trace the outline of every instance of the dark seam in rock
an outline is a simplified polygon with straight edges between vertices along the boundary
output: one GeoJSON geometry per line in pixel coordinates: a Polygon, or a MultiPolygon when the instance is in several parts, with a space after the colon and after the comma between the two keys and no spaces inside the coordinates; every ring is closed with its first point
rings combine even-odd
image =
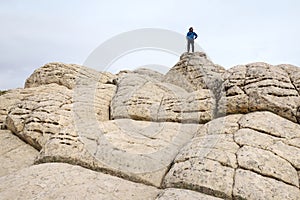
{"type": "Polygon", "coordinates": [[[248,126],[244,126],[239,129],[247,129],[245,128],[251,129],[258,132],[271,136],[281,139],[287,139],[285,137],[281,136],[275,135],[266,131],[256,128],[248,126]]]}
{"type": "Polygon", "coordinates": [[[281,179],[273,176],[271,175],[269,175],[257,172],[258,171],[254,171],[254,169],[251,169],[241,166],[240,165],[238,169],[242,169],[248,171],[249,171],[263,177],[273,179],[280,182],[296,188],[298,188],[298,187],[281,179]]]}

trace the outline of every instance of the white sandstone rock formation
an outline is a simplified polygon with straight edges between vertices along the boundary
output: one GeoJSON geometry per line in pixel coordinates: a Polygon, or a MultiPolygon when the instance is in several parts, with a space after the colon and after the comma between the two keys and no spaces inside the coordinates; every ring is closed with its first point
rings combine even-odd
{"type": "Polygon", "coordinates": [[[207,58],[205,52],[183,53],[178,63],[165,75],[145,68],[130,71],[123,71],[115,75],[107,72],[101,72],[79,65],[59,63],[50,63],[36,70],[26,81],[24,89],[13,89],[0,96],[0,152],[0,199],[151,199],[155,200],[174,199],[240,199],[255,200],[260,199],[299,200],[300,150],[300,68],[290,65],[280,65],[274,66],[264,63],[255,63],[237,66],[227,70],[215,64],[207,58]]]}

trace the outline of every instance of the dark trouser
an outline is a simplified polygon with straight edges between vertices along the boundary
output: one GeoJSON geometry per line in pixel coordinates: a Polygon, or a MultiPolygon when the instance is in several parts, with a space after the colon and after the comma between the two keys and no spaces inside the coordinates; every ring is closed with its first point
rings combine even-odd
{"type": "Polygon", "coordinates": [[[190,44],[192,47],[192,52],[194,52],[194,39],[191,39],[187,38],[187,50],[189,53],[190,49],[190,44]]]}

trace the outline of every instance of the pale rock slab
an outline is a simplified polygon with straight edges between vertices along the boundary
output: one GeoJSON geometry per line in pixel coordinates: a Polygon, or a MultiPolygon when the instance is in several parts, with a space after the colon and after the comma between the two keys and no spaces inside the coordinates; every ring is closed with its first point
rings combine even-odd
{"type": "Polygon", "coordinates": [[[284,159],[288,161],[295,169],[299,169],[300,167],[300,163],[299,159],[300,149],[295,145],[294,145],[287,139],[275,137],[268,134],[263,133],[249,129],[240,129],[240,130],[236,132],[234,137],[236,142],[240,145],[246,145],[266,150],[270,151],[284,159]]]}
{"type": "Polygon", "coordinates": [[[220,98],[218,103],[218,112],[228,114],[244,113],[248,113],[249,111],[249,97],[246,93],[244,89],[244,87],[246,76],[247,69],[246,66],[242,65],[238,65],[229,69],[224,73],[222,75],[223,82],[222,86],[223,90],[220,98]]]}
{"type": "Polygon", "coordinates": [[[70,90],[63,86],[58,86],[56,83],[51,85],[46,85],[38,87],[24,89],[20,98],[20,102],[11,108],[6,119],[6,126],[15,134],[34,147],[39,150],[45,145],[49,138],[55,135],[58,135],[60,131],[71,124],[70,119],[71,115],[72,99],[73,94],[70,90]]]}
{"type": "Polygon", "coordinates": [[[300,138],[298,137],[296,138],[284,140],[285,143],[291,146],[293,146],[299,148],[300,148],[300,138]]]}
{"type": "Polygon", "coordinates": [[[268,134],[253,130],[254,129],[244,128],[240,128],[234,135],[234,139],[237,144],[241,146],[246,145],[259,148],[262,149],[268,150],[270,146],[271,146],[277,142],[277,141],[281,141],[281,138],[279,138],[272,136],[268,134]]]}
{"type": "Polygon", "coordinates": [[[111,115],[112,119],[117,119],[128,118],[136,120],[151,121],[156,121],[160,122],[164,121],[171,122],[194,123],[204,123],[211,120],[214,116],[216,105],[213,94],[210,90],[206,89],[201,90],[190,93],[179,87],[168,83],[163,83],[151,78],[152,77],[131,73],[126,73],[119,77],[117,85],[118,86],[117,91],[111,103],[111,115]]]}
{"type": "Polygon", "coordinates": [[[236,133],[236,141],[241,144],[245,144],[256,147],[262,148],[271,151],[282,158],[283,158],[290,162],[296,169],[300,169],[300,162],[299,158],[300,152],[299,144],[300,132],[300,125],[292,122],[284,118],[269,112],[255,112],[243,116],[239,122],[241,128],[256,130],[256,132],[247,130],[241,129],[236,133]],[[246,138],[246,137],[248,137],[248,142],[246,138]]]}
{"type": "Polygon", "coordinates": [[[177,156],[172,167],[166,176],[163,185],[166,187],[174,187],[195,190],[207,194],[227,199],[231,198],[234,173],[234,169],[238,167],[237,162],[236,153],[240,147],[235,142],[233,138],[234,133],[239,130],[239,126],[238,122],[243,115],[237,115],[232,115],[215,119],[207,123],[200,128],[195,136],[180,152],[177,156]]]}
{"type": "MultiPolygon", "coordinates": [[[[115,182],[123,182],[126,179],[142,183],[143,187],[150,188],[144,184],[160,187],[175,187],[180,189],[171,188],[156,192],[150,199],[161,198],[202,198],[215,199],[219,197],[227,199],[299,199],[300,142],[299,121],[300,112],[299,107],[299,68],[289,65],[272,66],[265,63],[254,63],[235,67],[226,71],[221,67],[212,63],[204,53],[191,53],[182,55],[179,61],[165,76],[152,70],[142,69],[121,72],[116,75],[104,72],[99,72],[77,65],[58,63],[50,63],[35,71],[27,80],[24,89],[11,90],[0,96],[0,122],[3,128],[7,127],[32,146],[41,151],[35,163],[54,162],[64,162],[83,166],[96,171],[100,171],[123,178],[115,182]],[[224,114],[229,116],[219,117],[224,114]]],[[[0,182],[12,180],[19,181],[23,178],[12,178],[13,174],[23,173],[19,170],[32,164],[37,151],[31,148],[36,153],[28,153],[28,144],[18,146],[20,141],[14,135],[5,133],[0,139],[3,147],[0,158],[9,165],[2,166],[3,176],[0,182]]],[[[96,190],[105,199],[121,198],[108,196],[105,188],[97,186],[96,190]]],[[[69,198],[58,194],[51,195],[52,190],[45,192],[52,198],[69,198]]],[[[78,190],[74,185],[75,190],[68,188],[65,194],[75,195],[78,190]]],[[[70,167],[54,168],[61,173],[67,173],[70,167]]],[[[86,192],[94,191],[94,186],[88,187],[83,183],[86,192]]],[[[134,198],[143,197],[143,192],[133,193],[134,198]]],[[[32,191],[47,187],[32,185],[32,191]]],[[[119,187],[127,189],[126,184],[119,187]]],[[[114,181],[110,186],[116,186],[114,181]]]]}
{"type": "Polygon", "coordinates": [[[157,200],[171,200],[169,199],[176,200],[181,200],[185,199],[192,200],[221,200],[221,198],[219,198],[212,196],[189,190],[179,189],[172,188],[168,188],[164,190],[163,190],[156,199],[157,200]]]}
{"type": "Polygon", "coordinates": [[[138,74],[142,75],[147,76],[158,81],[162,81],[162,80],[164,76],[163,74],[153,70],[146,68],[139,68],[133,71],[132,72],[132,73],[137,74],[138,74]]]}
{"type": "Polygon", "coordinates": [[[73,97],[75,102],[80,105],[87,103],[89,104],[93,103],[94,107],[92,107],[93,111],[97,115],[97,119],[101,121],[109,120],[110,118],[109,112],[111,100],[115,93],[116,87],[114,84],[114,80],[118,77],[108,72],[99,72],[93,69],[88,68],[83,66],[74,64],[56,63],[49,63],[34,71],[34,73],[27,79],[25,84],[25,88],[31,88],[38,87],[43,85],[56,84],[67,87],[68,89],[73,90],[73,97]]]}
{"type": "Polygon", "coordinates": [[[34,71],[32,75],[26,80],[25,84],[25,88],[36,87],[43,85],[55,83],[66,87],[69,89],[75,88],[78,83],[83,84],[90,84],[91,82],[95,85],[99,83],[105,84],[108,83],[113,83],[113,79],[117,78],[117,76],[112,74],[108,72],[99,72],[93,69],[85,67],[80,65],[74,64],[68,64],[56,62],[54,63],[49,63],[41,67],[34,71]]]}
{"type": "Polygon", "coordinates": [[[94,126],[89,128],[88,124],[82,121],[81,126],[88,130],[80,133],[80,140],[84,142],[85,147],[94,158],[96,158],[96,163],[102,163],[108,170],[115,171],[114,174],[123,173],[131,179],[153,185],[160,186],[163,178],[173,160],[179,151],[197,132],[201,125],[193,124],[183,124],[167,122],[159,122],[161,123],[142,121],[137,121],[129,119],[120,119],[105,122],[101,122],[98,126],[94,126]]]}
{"type": "Polygon", "coordinates": [[[8,130],[0,130],[0,177],[3,176],[10,174],[19,170],[30,166],[34,164],[34,161],[36,157],[37,157],[39,152],[35,149],[22,141],[8,130]]]}
{"type": "Polygon", "coordinates": [[[7,116],[6,124],[9,129],[21,138],[26,141],[37,149],[41,149],[49,139],[51,137],[59,137],[64,130],[69,128],[74,129],[73,111],[81,109],[89,109],[84,112],[92,111],[89,114],[94,116],[97,120],[102,121],[109,120],[109,107],[111,99],[115,91],[116,87],[110,84],[99,84],[93,91],[85,90],[76,90],[76,92],[65,87],[54,84],[50,84],[37,87],[24,89],[19,97],[19,102],[13,106],[11,108],[7,116]],[[93,98],[85,98],[85,97],[93,96],[93,98]],[[81,99],[77,98],[79,95],[81,99]],[[74,97],[76,101],[74,104],[74,97]]]}
{"type": "Polygon", "coordinates": [[[271,151],[285,159],[291,163],[295,168],[299,170],[300,168],[300,157],[299,159],[300,152],[300,148],[299,148],[292,146],[288,145],[281,141],[280,141],[278,142],[277,142],[269,148],[271,151]]]}
{"type": "Polygon", "coordinates": [[[5,94],[1,95],[0,96],[0,103],[1,101],[0,108],[0,127],[1,129],[5,129],[6,127],[5,123],[7,115],[11,108],[15,106],[16,104],[20,102],[20,99],[22,95],[22,89],[15,89],[13,90],[8,90],[5,94]]]}
{"type": "Polygon", "coordinates": [[[209,89],[213,91],[217,91],[222,83],[222,77],[221,75],[225,72],[224,68],[220,66],[215,64],[207,58],[206,54],[202,52],[196,52],[194,53],[185,53],[181,55],[180,60],[175,66],[171,68],[164,78],[164,82],[167,82],[178,86],[183,88],[189,92],[196,91],[202,89],[209,89]]]}
{"type": "Polygon", "coordinates": [[[270,111],[288,119],[296,123],[300,113],[297,110],[300,105],[299,94],[292,80],[291,82],[290,74],[280,67],[274,66],[264,63],[252,63],[247,65],[240,65],[226,71],[223,75],[224,82],[222,86],[224,90],[224,94],[222,94],[219,101],[218,110],[221,113],[233,114],[238,113],[246,113],[256,111],[270,111]]]}
{"type": "Polygon", "coordinates": [[[115,86],[110,84],[99,84],[96,90],[83,87],[70,90],[67,88],[54,83],[32,88],[27,88],[23,90],[24,94],[17,105],[10,110],[6,122],[8,128],[25,141],[37,149],[41,151],[36,161],[37,163],[52,162],[63,162],[80,165],[98,171],[103,171],[132,180],[154,185],[160,186],[165,173],[182,146],[186,143],[196,134],[198,129],[202,125],[192,124],[184,124],[167,122],[163,123],[136,121],[129,119],[109,120],[109,103],[115,91],[115,86]],[[88,98],[92,94],[95,98],[88,98]],[[98,110],[102,111],[99,115],[98,110]]]}
{"type": "Polygon", "coordinates": [[[299,94],[300,92],[300,72],[299,67],[293,65],[287,64],[281,64],[283,65],[278,65],[275,67],[279,67],[281,68],[288,73],[289,76],[292,83],[297,90],[299,94]]]}
{"type": "Polygon", "coordinates": [[[299,183],[296,170],[290,163],[271,152],[264,150],[247,146],[243,146],[237,153],[237,157],[239,166],[245,169],[251,170],[263,175],[265,175],[269,177],[273,177],[277,179],[292,185],[299,187],[299,183]]]}
{"type": "Polygon", "coordinates": [[[299,188],[284,183],[270,178],[264,177],[248,170],[240,169],[236,170],[234,187],[233,192],[234,199],[261,200],[265,199],[280,200],[284,199],[287,200],[296,200],[300,199],[300,192],[299,188]]]}
{"type": "MultiPolygon", "coordinates": [[[[109,142],[114,146],[127,151],[128,152],[136,152],[145,153],[149,154],[157,151],[160,149],[164,148],[172,143],[178,147],[182,146],[181,141],[185,140],[184,144],[189,141],[197,132],[200,129],[201,125],[193,124],[183,124],[167,122],[158,123],[142,121],[136,121],[128,119],[121,119],[117,120],[113,120],[99,124],[100,130],[109,142]]],[[[88,132],[87,139],[93,135],[88,132]]],[[[85,137],[85,135],[81,135],[81,137],[85,137]]],[[[94,135],[95,139],[98,135],[94,135]]]]}
{"type": "MultiPolygon", "coordinates": [[[[107,121],[111,119],[110,110],[110,106],[112,99],[115,94],[117,87],[112,84],[103,84],[99,82],[95,84],[92,80],[79,79],[81,80],[77,82],[76,88],[72,89],[73,95],[72,97],[73,101],[73,107],[72,112],[74,112],[75,118],[79,113],[88,115],[92,115],[94,117],[99,121],[107,121]]],[[[89,117],[81,114],[81,118],[89,117]]]]}
{"type": "Polygon", "coordinates": [[[299,182],[300,184],[300,171],[298,171],[298,176],[299,182]]]}
{"type": "Polygon", "coordinates": [[[239,126],[238,122],[242,115],[238,114],[236,115],[231,115],[215,119],[205,124],[198,129],[197,133],[193,139],[184,147],[178,155],[176,159],[178,161],[183,161],[190,158],[196,158],[200,159],[202,158],[206,158],[220,162],[222,165],[229,166],[235,168],[237,167],[236,153],[239,147],[235,142],[233,138],[233,133],[239,130],[239,126]]]}
{"type": "Polygon", "coordinates": [[[216,134],[217,135],[209,135],[200,137],[196,137],[192,139],[192,141],[183,148],[180,153],[176,158],[176,162],[182,162],[191,158],[196,158],[200,160],[205,158],[216,161],[220,162],[222,165],[227,166],[234,168],[237,168],[237,163],[236,154],[239,148],[239,147],[233,140],[233,135],[223,135],[225,134],[220,135],[216,134]]]}
{"type": "Polygon", "coordinates": [[[300,138],[300,125],[292,122],[288,120],[273,113],[264,111],[265,112],[258,112],[250,113],[246,115],[245,114],[239,122],[239,123],[242,128],[248,128],[272,135],[276,137],[288,139],[300,138]]]}
{"type": "Polygon", "coordinates": [[[171,169],[166,176],[164,180],[163,187],[174,187],[178,188],[194,190],[203,193],[226,199],[231,198],[233,186],[234,169],[230,167],[222,166],[219,162],[208,159],[202,158],[201,159],[195,158],[191,158],[181,162],[182,161],[177,162],[175,159],[175,163],[171,169]]]}
{"type": "Polygon", "coordinates": [[[30,167],[4,177],[0,177],[0,195],[2,200],[17,199],[95,199],[113,199],[117,200],[122,199],[126,200],[145,199],[150,200],[155,199],[159,192],[159,190],[153,187],[124,180],[119,178],[80,167],[62,163],[47,163],[30,167]]]}
{"type": "MultiPolygon", "coordinates": [[[[298,157],[299,154],[297,145],[298,131],[298,125],[284,118],[269,112],[256,112],[243,115],[239,114],[235,115],[230,115],[212,120],[199,128],[197,133],[193,139],[184,147],[176,157],[173,165],[164,180],[163,186],[181,188],[194,190],[203,193],[231,200],[232,196],[233,185],[235,185],[235,171],[241,168],[250,170],[255,172],[261,176],[266,176],[270,182],[274,181],[290,187],[295,186],[293,190],[297,192],[299,185],[299,178],[297,174],[299,170],[298,157]],[[268,121],[272,121],[271,126],[268,126],[268,121]]],[[[261,191],[268,191],[270,186],[260,185],[261,191]]],[[[248,192],[246,187],[245,191],[242,187],[238,189],[240,193],[248,192]]]]}
{"type": "Polygon", "coordinates": [[[223,117],[217,118],[203,125],[199,130],[196,136],[216,135],[228,134],[232,134],[239,130],[240,126],[238,122],[243,115],[241,114],[236,114],[232,115],[229,115],[225,117],[223,117]]]}

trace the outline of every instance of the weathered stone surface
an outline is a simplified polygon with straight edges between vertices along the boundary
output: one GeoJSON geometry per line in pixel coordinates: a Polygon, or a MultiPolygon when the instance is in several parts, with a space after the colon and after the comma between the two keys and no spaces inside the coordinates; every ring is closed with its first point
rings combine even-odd
{"type": "Polygon", "coordinates": [[[114,200],[125,199],[131,200],[138,199],[155,199],[159,192],[159,190],[153,187],[128,181],[108,175],[96,172],[77,166],[73,166],[68,164],[58,163],[48,163],[46,164],[42,164],[30,167],[13,174],[6,176],[0,178],[0,195],[2,200],[17,199],[116,199],[114,200]]]}
{"type": "Polygon", "coordinates": [[[251,129],[260,131],[276,137],[289,139],[298,138],[300,137],[300,125],[292,122],[281,117],[273,113],[269,112],[256,112],[254,113],[250,113],[244,116],[239,122],[242,128],[251,128],[251,129]],[[265,120],[260,120],[263,119],[265,120]]]}
{"type": "Polygon", "coordinates": [[[16,104],[20,102],[20,99],[22,95],[22,93],[21,95],[22,89],[16,89],[12,90],[9,90],[4,94],[0,96],[0,129],[5,129],[5,121],[8,113],[11,108],[16,104]]]}
{"type": "Polygon", "coordinates": [[[292,84],[294,85],[295,89],[297,89],[298,93],[300,93],[300,72],[299,67],[287,64],[281,64],[283,65],[278,65],[275,67],[279,67],[281,68],[288,73],[290,79],[292,84]]]}
{"type": "Polygon", "coordinates": [[[298,155],[300,155],[299,141],[300,135],[300,125],[278,116],[272,113],[268,112],[257,112],[253,113],[250,113],[242,117],[239,123],[242,128],[249,128],[253,130],[259,131],[260,133],[255,132],[246,130],[247,134],[241,134],[239,138],[238,134],[241,130],[245,133],[244,129],[240,129],[237,133],[236,139],[240,145],[244,145],[244,144],[265,149],[271,151],[277,155],[289,161],[295,168],[300,169],[300,160],[298,155]]]}
{"type": "Polygon", "coordinates": [[[164,184],[165,187],[178,187],[188,189],[195,190],[199,192],[223,198],[229,198],[231,197],[234,173],[234,169],[230,168],[231,167],[222,166],[219,162],[208,159],[200,158],[189,158],[185,161],[175,161],[174,165],[165,177],[164,184]]]}
{"type": "Polygon", "coordinates": [[[235,181],[233,193],[234,197],[238,199],[256,200],[259,199],[269,199],[280,200],[284,199],[289,200],[296,200],[300,199],[300,193],[299,188],[284,183],[273,179],[261,176],[253,172],[247,170],[237,169],[235,176],[235,181]]]}
{"type": "Polygon", "coordinates": [[[64,162],[81,165],[99,171],[108,171],[112,174],[153,185],[160,186],[163,177],[166,171],[181,147],[191,139],[201,125],[193,124],[183,124],[166,122],[162,123],[135,121],[128,119],[103,122],[109,119],[109,103],[116,86],[109,84],[100,84],[96,90],[90,91],[89,88],[78,88],[75,90],[70,90],[66,87],[55,84],[50,84],[37,87],[24,89],[23,93],[25,94],[17,105],[10,110],[6,122],[8,128],[25,141],[41,151],[36,162],[40,163],[47,162],[64,162]],[[91,94],[95,97],[92,99],[89,98],[91,94]],[[98,110],[103,111],[98,114],[98,110]]]}
{"type": "MultiPolygon", "coordinates": [[[[298,155],[300,155],[299,148],[292,143],[297,143],[299,136],[299,125],[279,116],[269,112],[255,112],[243,115],[231,115],[212,120],[201,127],[193,139],[180,152],[177,156],[173,165],[164,180],[164,186],[189,189],[218,197],[231,199],[235,177],[235,171],[241,168],[253,171],[263,176],[267,176],[270,182],[275,181],[288,186],[295,186],[294,192],[299,188],[299,178],[297,174],[298,166],[298,155]]],[[[270,188],[261,184],[261,191],[267,193],[266,198],[261,199],[267,199],[270,188]]],[[[242,187],[237,190],[242,193],[248,191],[242,187]]]]}
{"type": "Polygon", "coordinates": [[[184,53],[177,64],[165,75],[144,68],[132,71],[122,71],[116,75],[104,72],[97,72],[82,66],[59,63],[50,63],[35,71],[27,80],[24,89],[11,90],[0,96],[0,124],[2,129],[7,128],[28,144],[24,143],[14,135],[5,131],[0,134],[0,164],[0,185],[0,197],[14,198],[12,191],[21,187],[20,198],[40,198],[39,194],[51,198],[68,198],[77,197],[79,184],[85,191],[78,198],[117,199],[148,199],[168,199],[299,199],[300,144],[299,105],[299,68],[289,65],[272,66],[265,63],[256,63],[238,66],[226,71],[221,67],[212,63],[204,53],[184,53]],[[77,165],[93,170],[88,172],[88,177],[102,177],[83,179],[81,183],[76,178],[86,173],[86,169],[65,164],[43,164],[32,167],[32,163],[62,162],[77,165]],[[45,171],[53,166],[56,176],[70,178],[70,182],[54,178],[45,171]],[[51,187],[59,188],[65,194],[52,192],[51,187]],[[141,187],[152,190],[144,197],[141,187]],[[158,187],[173,187],[159,190],[145,185],[152,185],[158,187]],[[2,190],[2,181],[12,188],[2,190]],[[37,175],[42,178],[30,182],[28,177],[34,179],[37,175]],[[104,179],[102,174],[96,171],[108,173],[104,179]],[[48,189],[36,181],[43,181],[48,189]],[[132,183],[141,189],[136,191],[132,183]],[[115,191],[116,196],[107,196],[115,191]],[[40,153],[33,149],[29,145],[38,149],[40,153]],[[117,189],[109,189],[117,185],[117,189]],[[122,194],[126,189],[130,192],[122,194]],[[140,183],[130,182],[125,179],[140,183]]]}
{"type": "Polygon", "coordinates": [[[180,60],[175,66],[171,68],[164,78],[164,81],[176,85],[185,89],[185,90],[190,92],[199,90],[200,89],[208,89],[215,90],[219,87],[222,82],[221,75],[226,71],[223,67],[216,65],[211,61],[207,57],[205,53],[201,52],[197,52],[193,53],[185,53],[181,55],[180,60]]]}
{"type": "Polygon", "coordinates": [[[299,159],[300,152],[300,148],[295,147],[284,143],[283,141],[278,141],[280,142],[277,142],[273,145],[270,148],[271,151],[283,158],[290,162],[296,169],[300,169],[300,157],[299,159]]]}
{"type": "MultiPolygon", "coordinates": [[[[183,124],[167,122],[161,123],[157,123],[140,121],[136,121],[128,119],[120,119],[118,120],[113,120],[101,123],[100,126],[100,132],[104,134],[107,140],[114,146],[127,151],[128,152],[138,152],[148,154],[155,152],[172,144],[179,147],[180,147],[183,139],[187,142],[191,139],[201,126],[196,124],[183,124]],[[176,140],[176,137],[181,138],[176,140]]],[[[81,137],[86,137],[88,138],[94,136],[88,132],[88,135],[81,135],[81,137]]],[[[168,159],[166,155],[163,155],[164,159],[168,159]]],[[[95,134],[94,137],[98,137],[95,134]]],[[[168,152],[173,154],[173,152],[168,152]]]]}
{"type": "Polygon", "coordinates": [[[84,107],[85,104],[89,104],[92,109],[92,115],[96,117],[97,120],[102,121],[109,120],[109,107],[111,99],[115,91],[116,86],[109,84],[99,84],[94,90],[74,91],[67,89],[66,87],[55,84],[51,84],[49,85],[43,85],[39,87],[29,88],[24,89],[20,95],[18,96],[19,100],[18,104],[11,108],[6,120],[6,124],[10,130],[36,148],[41,149],[48,139],[54,135],[59,135],[61,131],[71,126],[74,130],[73,115],[72,110],[74,106],[80,107],[84,107]],[[76,104],[73,105],[75,92],[77,92],[76,95],[84,98],[88,95],[92,95],[94,98],[84,99],[76,98],[76,104]]]}
{"type": "Polygon", "coordinates": [[[157,80],[153,79],[148,76],[140,75],[132,73],[128,73],[120,77],[118,81],[118,88],[111,105],[111,113],[112,119],[129,118],[136,120],[153,121],[164,121],[190,123],[204,123],[210,120],[214,117],[214,111],[216,107],[212,92],[207,89],[200,90],[190,93],[179,87],[171,84],[159,82],[157,80]]]}
{"type": "Polygon", "coordinates": [[[81,85],[84,83],[83,80],[87,80],[87,83],[93,82],[94,84],[101,83],[105,84],[106,83],[112,83],[116,77],[117,76],[107,72],[99,72],[95,70],[79,65],[74,64],[56,63],[49,63],[41,67],[34,71],[34,73],[27,79],[25,84],[25,88],[36,87],[49,84],[55,83],[66,87],[72,90],[78,83],[79,80],[81,85]]]}
{"type": "Polygon", "coordinates": [[[210,135],[199,137],[194,138],[191,143],[188,144],[185,148],[181,150],[180,154],[177,156],[176,161],[179,162],[184,161],[190,158],[196,158],[200,159],[205,158],[216,161],[220,162],[223,166],[229,166],[233,168],[237,168],[237,162],[235,154],[240,147],[233,141],[232,135],[221,135],[215,134],[217,135],[210,135]]]}
{"type": "MultiPolygon", "coordinates": [[[[238,66],[230,69],[223,74],[224,81],[223,86],[225,93],[220,98],[218,110],[221,113],[226,113],[230,114],[235,113],[246,113],[256,111],[271,111],[296,123],[300,113],[296,111],[300,105],[300,99],[299,94],[287,72],[281,68],[264,63],[253,63],[251,64],[238,66]]],[[[292,68],[295,70],[300,71],[300,69],[292,68]]]]}
{"type": "Polygon", "coordinates": [[[198,130],[196,137],[180,151],[175,160],[175,163],[166,176],[164,182],[164,186],[169,187],[176,187],[190,189],[223,198],[231,198],[234,173],[234,170],[237,166],[236,152],[238,151],[239,147],[233,140],[233,135],[239,128],[238,122],[242,115],[232,115],[225,117],[216,119],[206,124],[198,130]]]}
{"type": "Polygon", "coordinates": [[[169,199],[176,200],[181,200],[185,199],[192,200],[222,200],[219,198],[208,195],[203,194],[198,192],[196,192],[189,190],[177,189],[173,188],[169,188],[164,190],[163,190],[156,199],[157,200],[171,200],[169,199]]]}
{"type": "Polygon", "coordinates": [[[25,143],[18,138],[14,135],[8,130],[0,130],[0,177],[14,172],[27,167],[33,165],[34,161],[38,154],[38,151],[29,145],[25,143]]]}
{"type": "Polygon", "coordinates": [[[94,109],[98,120],[102,121],[109,120],[109,110],[111,100],[115,92],[116,87],[113,83],[117,76],[112,74],[108,72],[99,72],[95,70],[79,65],[74,64],[54,63],[50,63],[34,71],[34,73],[27,79],[25,84],[25,88],[29,88],[56,83],[56,84],[67,87],[69,89],[74,89],[74,95],[75,101],[82,103],[80,104],[93,102],[95,104],[94,109]],[[81,98],[85,97],[86,99],[81,98]]]}
{"type": "Polygon", "coordinates": [[[258,132],[251,129],[241,129],[235,133],[235,141],[240,145],[247,145],[263,149],[268,150],[288,161],[292,164],[292,166],[299,170],[300,167],[299,156],[300,152],[300,148],[294,145],[290,142],[287,141],[290,141],[283,138],[279,138],[263,133],[258,132]]]}
{"type": "Polygon", "coordinates": [[[164,75],[156,71],[145,68],[139,68],[135,70],[132,73],[141,75],[146,76],[148,76],[158,81],[162,81],[162,80],[164,76],[164,75]]]}
{"type": "Polygon", "coordinates": [[[166,123],[158,123],[138,121],[128,119],[112,120],[94,125],[81,121],[81,125],[85,130],[81,129],[73,133],[70,131],[52,138],[49,141],[43,148],[38,160],[38,162],[51,162],[55,161],[68,162],[81,165],[98,171],[107,171],[111,174],[124,177],[128,179],[158,186],[160,185],[165,174],[176,155],[183,145],[189,141],[197,131],[200,125],[190,124],[166,123]]]}
{"type": "Polygon", "coordinates": [[[300,171],[298,171],[298,172],[299,184],[300,182],[300,171]]]}
{"type": "Polygon", "coordinates": [[[237,131],[239,130],[239,119],[244,115],[238,114],[234,114],[236,115],[229,115],[225,117],[221,117],[213,120],[203,125],[203,127],[198,131],[197,136],[214,135],[228,134],[232,134],[237,131]]]}
{"type": "Polygon", "coordinates": [[[58,135],[62,129],[71,125],[70,119],[71,113],[70,111],[72,106],[72,91],[63,86],[59,86],[56,84],[51,84],[53,85],[24,89],[20,98],[20,102],[11,108],[6,120],[6,124],[9,130],[10,130],[32,146],[40,150],[44,146],[48,139],[54,135],[58,135]]]}
{"type": "MultiPolygon", "coordinates": [[[[72,91],[73,93],[72,100],[73,98],[73,108],[72,112],[75,112],[74,115],[78,115],[78,113],[85,113],[88,115],[93,115],[99,121],[106,121],[111,119],[110,112],[110,105],[113,97],[117,89],[115,85],[109,84],[105,84],[99,83],[95,84],[94,81],[84,80],[86,79],[79,79],[76,88],[72,91]]],[[[82,117],[88,117],[86,116],[79,116],[82,117]]]]}
{"type": "Polygon", "coordinates": [[[256,131],[252,129],[246,128],[241,128],[243,129],[239,129],[234,135],[234,138],[235,142],[241,146],[246,145],[259,148],[262,149],[268,150],[269,147],[273,145],[276,141],[280,141],[281,139],[270,135],[268,134],[262,133],[258,131],[256,131]]]}
{"type": "Polygon", "coordinates": [[[299,187],[299,183],[296,170],[290,163],[271,152],[257,148],[249,147],[244,145],[237,153],[238,162],[240,167],[247,169],[252,170],[261,174],[278,179],[285,182],[299,187]]]}

